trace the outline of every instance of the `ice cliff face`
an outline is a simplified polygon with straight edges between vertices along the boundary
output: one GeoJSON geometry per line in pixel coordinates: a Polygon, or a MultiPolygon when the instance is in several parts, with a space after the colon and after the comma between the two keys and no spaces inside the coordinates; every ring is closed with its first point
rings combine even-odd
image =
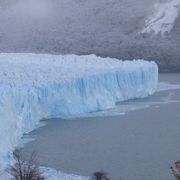
{"type": "Polygon", "coordinates": [[[108,58],[104,59],[93,55],[85,56],[80,56],[70,55],[64,56],[46,55],[24,54],[0,54],[0,97],[1,95],[0,104],[0,170],[6,167],[10,160],[10,156],[15,147],[24,133],[29,131],[36,127],[38,123],[42,118],[53,117],[60,117],[102,110],[114,107],[117,102],[135,98],[140,98],[145,97],[155,92],[158,79],[158,70],[157,65],[153,62],[147,62],[142,60],[134,61],[127,61],[123,62],[115,59],[108,58]]]}

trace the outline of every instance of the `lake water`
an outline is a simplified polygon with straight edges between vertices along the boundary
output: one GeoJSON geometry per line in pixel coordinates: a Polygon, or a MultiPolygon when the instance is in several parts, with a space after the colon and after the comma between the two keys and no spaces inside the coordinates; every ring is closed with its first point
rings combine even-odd
{"type": "MultiPolygon", "coordinates": [[[[160,91],[147,98],[129,101],[118,104],[116,108],[107,111],[84,115],[81,117],[76,117],[64,120],[62,119],[54,119],[46,120],[46,125],[34,131],[24,137],[32,137],[36,139],[26,144],[21,150],[24,156],[27,157],[35,150],[38,155],[38,159],[41,165],[51,167],[66,173],[89,176],[94,172],[98,170],[103,170],[109,173],[109,175],[115,179],[130,180],[172,180],[169,168],[170,164],[180,159],[180,86],[168,86],[162,83],[160,88],[169,90],[160,91]]],[[[164,82],[174,84],[180,84],[180,74],[160,74],[160,82],[164,82]]]]}

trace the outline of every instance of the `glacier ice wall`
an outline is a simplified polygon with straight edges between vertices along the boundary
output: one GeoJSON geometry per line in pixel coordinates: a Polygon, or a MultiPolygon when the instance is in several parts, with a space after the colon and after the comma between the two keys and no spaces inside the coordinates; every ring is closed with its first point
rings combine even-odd
{"type": "Polygon", "coordinates": [[[116,59],[95,57],[95,55],[84,56],[68,55],[64,56],[27,54],[0,54],[0,97],[0,172],[4,169],[10,161],[11,154],[18,143],[23,134],[30,131],[36,127],[38,123],[42,118],[55,117],[60,117],[84,113],[103,110],[114,107],[117,102],[135,98],[143,98],[155,92],[158,80],[158,66],[153,62],[149,62],[141,60],[131,61],[121,61],[116,59]]]}

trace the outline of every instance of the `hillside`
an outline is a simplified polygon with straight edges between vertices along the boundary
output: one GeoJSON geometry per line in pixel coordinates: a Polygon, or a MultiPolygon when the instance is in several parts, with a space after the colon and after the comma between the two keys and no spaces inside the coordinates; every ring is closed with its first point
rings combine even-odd
{"type": "Polygon", "coordinates": [[[169,1],[165,0],[140,0],[136,1],[132,0],[111,0],[107,1],[101,0],[88,0],[84,1],[80,0],[41,0],[37,1],[33,0],[17,0],[15,1],[11,0],[5,1],[1,0],[0,3],[0,52],[31,52],[42,53],[65,54],[94,54],[106,57],[106,56],[115,57],[121,59],[135,59],[139,58],[155,60],[160,66],[160,70],[165,72],[169,71],[173,72],[180,71],[180,17],[176,18],[178,12],[179,4],[179,0],[173,0],[169,1]],[[152,33],[152,29],[156,32],[152,33]],[[169,33],[164,32],[169,30],[169,33]]]}

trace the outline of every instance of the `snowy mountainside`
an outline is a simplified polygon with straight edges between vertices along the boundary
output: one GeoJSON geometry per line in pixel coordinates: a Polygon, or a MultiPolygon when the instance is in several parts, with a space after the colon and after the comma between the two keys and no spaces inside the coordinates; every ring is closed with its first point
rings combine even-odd
{"type": "Polygon", "coordinates": [[[155,92],[158,80],[158,68],[156,64],[157,63],[140,60],[134,61],[122,61],[115,59],[108,58],[104,59],[94,55],[84,56],[69,55],[65,56],[46,55],[26,54],[0,54],[0,66],[1,70],[0,75],[0,93],[1,97],[0,102],[0,139],[4,139],[0,143],[0,171],[4,169],[11,159],[12,152],[18,143],[23,134],[30,131],[36,127],[42,118],[55,117],[61,117],[89,112],[97,111],[114,107],[116,102],[123,101],[128,99],[145,97],[155,92]]]}
{"type": "Polygon", "coordinates": [[[113,0],[109,1],[99,0],[88,0],[84,1],[80,0],[19,0],[0,0],[0,52],[24,52],[62,54],[76,54],[80,55],[91,54],[95,54],[99,56],[116,58],[121,59],[146,59],[148,60],[155,59],[162,72],[180,72],[180,34],[180,18],[178,14],[179,8],[179,0],[113,0]],[[152,37],[152,32],[155,32],[152,37]],[[170,33],[165,33],[167,31],[170,33]],[[146,32],[145,34],[141,32],[146,32]]]}
{"type": "Polygon", "coordinates": [[[174,26],[174,24],[178,16],[178,13],[180,5],[180,1],[178,0],[169,0],[164,2],[160,2],[156,4],[155,5],[154,11],[152,14],[146,21],[146,26],[144,30],[141,32],[146,33],[151,33],[151,32],[156,34],[160,33],[162,34],[166,33],[170,33],[174,26]]]}

